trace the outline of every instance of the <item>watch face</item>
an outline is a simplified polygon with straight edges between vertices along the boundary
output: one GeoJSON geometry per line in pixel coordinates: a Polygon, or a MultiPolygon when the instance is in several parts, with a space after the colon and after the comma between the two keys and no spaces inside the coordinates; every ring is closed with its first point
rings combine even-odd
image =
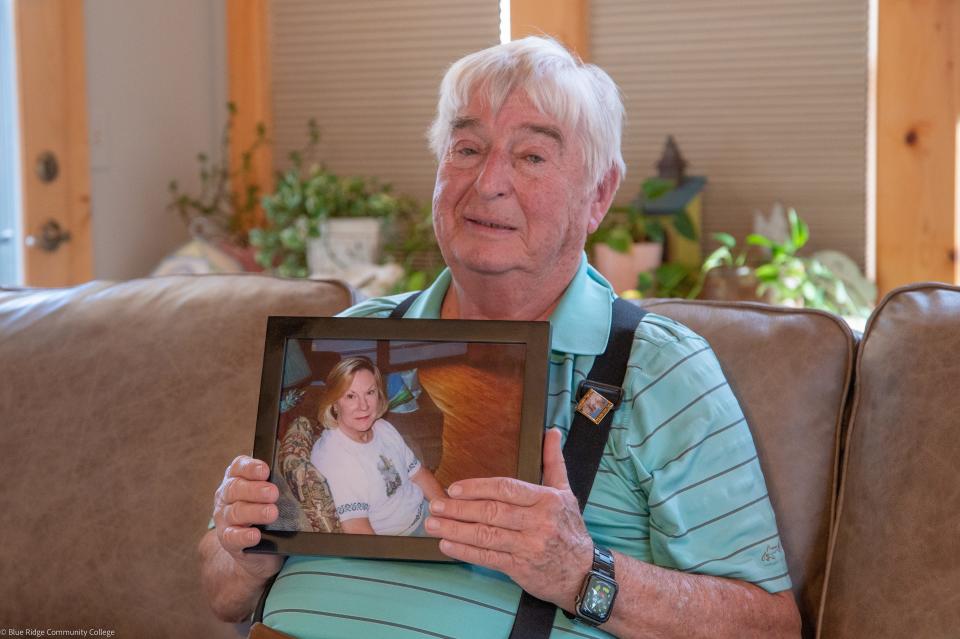
{"type": "Polygon", "coordinates": [[[594,572],[585,585],[579,606],[581,614],[602,623],[607,620],[618,588],[615,582],[594,572]]]}

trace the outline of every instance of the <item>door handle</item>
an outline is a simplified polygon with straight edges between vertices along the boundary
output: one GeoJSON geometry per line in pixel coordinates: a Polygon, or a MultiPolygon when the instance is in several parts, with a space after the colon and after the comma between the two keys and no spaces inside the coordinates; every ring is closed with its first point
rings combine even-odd
{"type": "Polygon", "coordinates": [[[36,247],[47,252],[53,252],[57,250],[61,244],[70,240],[71,236],[70,232],[62,228],[56,220],[50,219],[41,228],[39,236],[29,235],[25,238],[25,244],[29,247],[36,247]]]}

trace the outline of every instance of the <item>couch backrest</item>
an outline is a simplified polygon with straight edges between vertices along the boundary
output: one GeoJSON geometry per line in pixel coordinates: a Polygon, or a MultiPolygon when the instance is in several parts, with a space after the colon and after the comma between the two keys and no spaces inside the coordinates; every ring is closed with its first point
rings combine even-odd
{"type": "Polygon", "coordinates": [[[711,344],[741,404],[754,435],[783,542],[806,637],[813,637],[824,577],[829,534],[835,498],[838,445],[856,343],[850,330],[839,318],[817,311],[788,309],[750,303],[656,300],[643,304],[649,310],[678,320],[704,336],[711,344]]]}
{"type": "Polygon", "coordinates": [[[195,547],[207,527],[214,491],[232,457],[252,450],[267,315],[330,315],[351,304],[351,295],[342,285],[328,282],[285,280],[253,275],[165,276],[121,283],[95,282],[72,289],[0,292],[0,484],[0,567],[0,620],[12,627],[114,629],[119,637],[237,637],[233,628],[214,619],[200,594],[195,547]]]}
{"type": "Polygon", "coordinates": [[[835,535],[831,554],[821,622],[821,637],[829,639],[952,638],[960,636],[960,380],[960,288],[937,284],[920,284],[894,290],[881,303],[866,328],[856,367],[856,389],[846,446],[835,535]]]}

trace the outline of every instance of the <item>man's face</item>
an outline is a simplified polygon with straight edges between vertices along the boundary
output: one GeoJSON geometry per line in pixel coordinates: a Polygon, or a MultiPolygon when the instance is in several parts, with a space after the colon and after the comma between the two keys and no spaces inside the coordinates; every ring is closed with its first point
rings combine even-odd
{"type": "Polygon", "coordinates": [[[596,185],[589,185],[578,137],[554,119],[538,111],[523,91],[515,91],[507,98],[499,112],[494,113],[475,95],[455,122],[446,153],[441,158],[433,200],[435,229],[446,263],[472,272],[493,275],[520,271],[535,277],[547,275],[557,268],[569,268],[570,262],[578,262],[587,232],[595,229],[610,201],[598,202],[596,185]]]}

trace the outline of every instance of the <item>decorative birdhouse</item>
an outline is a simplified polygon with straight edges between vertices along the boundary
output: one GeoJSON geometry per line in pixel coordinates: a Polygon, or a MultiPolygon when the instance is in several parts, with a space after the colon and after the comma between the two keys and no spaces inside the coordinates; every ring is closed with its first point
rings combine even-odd
{"type": "Polygon", "coordinates": [[[673,136],[669,134],[662,155],[656,165],[658,170],[658,179],[673,182],[673,188],[653,199],[646,199],[643,203],[643,211],[646,215],[670,217],[670,223],[663,223],[666,239],[664,253],[664,261],[673,262],[694,268],[698,268],[702,261],[700,242],[702,223],[702,191],[707,181],[706,176],[685,176],[685,170],[687,165],[673,136]]]}
{"type": "Polygon", "coordinates": [[[658,178],[673,180],[678,187],[682,185],[685,179],[685,170],[688,163],[684,159],[674,138],[672,135],[668,135],[662,155],[656,165],[658,170],[658,178]]]}

